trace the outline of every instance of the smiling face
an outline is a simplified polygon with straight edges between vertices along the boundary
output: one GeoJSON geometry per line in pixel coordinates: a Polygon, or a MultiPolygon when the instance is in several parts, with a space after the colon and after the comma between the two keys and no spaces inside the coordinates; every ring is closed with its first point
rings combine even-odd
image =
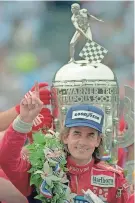
{"type": "Polygon", "coordinates": [[[80,127],[71,127],[67,136],[66,135],[63,139],[64,144],[67,144],[69,152],[70,152],[71,156],[71,157],[77,164],[82,165],[87,164],[91,158],[93,153],[95,149],[95,147],[98,147],[100,143],[101,139],[101,138],[96,130],[92,128],[79,126],[80,127]]]}

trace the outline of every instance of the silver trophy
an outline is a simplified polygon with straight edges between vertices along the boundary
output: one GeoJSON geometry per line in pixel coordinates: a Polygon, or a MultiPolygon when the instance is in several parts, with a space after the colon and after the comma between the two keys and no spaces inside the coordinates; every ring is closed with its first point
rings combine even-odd
{"type": "Polygon", "coordinates": [[[53,110],[56,114],[54,115],[55,119],[55,125],[58,132],[63,126],[65,118],[66,113],[69,107],[75,104],[89,104],[94,105],[100,107],[104,111],[105,115],[104,128],[103,127],[104,150],[107,157],[110,158],[112,150],[112,143],[116,143],[117,138],[118,134],[117,135],[118,114],[119,94],[119,90],[117,80],[114,74],[110,68],[101,63],[93,65],[83,60],[81,61],[77,61],[77,63],[70,63],[63,66],[56,74],[53,82],[52,89],[52,99],[53,97],[52,104],[53,110]]]}
{"type": "MultiPolygon", "coordinates": [[[[103,132],[104,154],[103,158],[110,158],[112,155],[112,148],[116,142],[118,134],[117,133],[118,115],[119,93],[119,89],[117,79],[115,75],[110,68],[103,64],[101,62],[107,52],[105,48],[93,41],[92,40],[92,36],[90,28],[89,19],[91,17],[86,9],[80,9],[80,4],[72,4],[71,8],[73,15],[71,19],[76,29],[76,31],[71,41],[70,46],[70,62],[59,69],[55,75],[52,87],[52,105],[53,115],[55,119],[54,122],[57,132],[63,127],[66,113],[69,107],[75,104],[89,104],[94,105],[99,107],[103,110],[105,114],[105,118],[103,132]],[[82,36],[86,37],[87,41],[85,45],[80,54],[83,59],[79,61],[75,61],[74,56],[74,47],[76,43],[82,36]]],[[[97,20],[99,19],[93,17],[97,20]]]]}
{"type": "Polygon", "coordinates": [[[51,92],[52,90],[52,110],[54,118],[54,124],[57,132],[63,127],[66,113],[69,107],[76,104],[88,104],[92,105],[97,106],[103,110],[105,115],[103,130],[103,144],[104,151],[102,159],[106,159],[115,158],[114,163],[116,163],[117,159],[117,148],[120,144],[125,146],[124,142],[118,138],[119,106],[119,87],[117,79],[115,75],[112,70],[101,62],[108,51],[103,47],[97,43],[92,40],[92,36],[89,23],[89,15],[87,9],[80,9],[79,4],[72,4],[71,9],[73,14],[72,21],[76,29],[76,31],[71,41],[70,46],[70,61],[58,70],[55,75],[52,85],[51,92]],[[83,36],[86,37],[87,41],[80,53],[79,56],[81,56],[82,60],[75,61],[74,56],[74,48],[78,40],[83,36]]]}

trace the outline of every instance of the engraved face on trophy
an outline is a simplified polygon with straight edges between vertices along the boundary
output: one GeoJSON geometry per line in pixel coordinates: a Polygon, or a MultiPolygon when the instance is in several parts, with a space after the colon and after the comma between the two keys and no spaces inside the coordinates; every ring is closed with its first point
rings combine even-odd
{"type": "Polygon", "coordinates": [[[71,12],[74,14],[78,14],[80,9],[80,5],[76,3],[74,4],[72,4],[71,7],[71,12]]]}

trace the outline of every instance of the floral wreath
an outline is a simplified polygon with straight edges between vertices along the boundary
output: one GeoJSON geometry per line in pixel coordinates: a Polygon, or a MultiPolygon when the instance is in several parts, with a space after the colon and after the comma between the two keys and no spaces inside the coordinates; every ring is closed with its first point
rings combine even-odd
{"type": "Polygon", "coordinates": [[[59,137],[59,133],[56,133],[52,131],[47,131],[49,132],[45,135],[41,133],[43,132],[38,132],[34,134],[33,135],[34,142],[26,148],[29,150],[29,160],[31,164],[31,169],[27,172],[31,173],[30,181],[30,185],[35,185],[36,189],[38,195],[34,198],[40,200],[44,203],[68,203],[68,202],[72,203],[74,202],[74,198],[76,195],[75,193],[71,193],[71,191],[68,185],[69,180],[68,179],[66,173],[68,170],[66,167],[66,155],[64,152],[64,147],[60,142],[59,137]]]}
{"type": "MultiPolygon", "coordinates": [[[[29,160],[31,164],[31,169],[27,172],[31,173],[30,181],[30,185],[34,185],[36,189],[38,195],[34,198],[40,200],[44,203],[74,203],[74,199],[77,194],[71,192],[70,188],[68,185],[69,181],[67,177],[67,174],[68,170],[66,167],[66,162],[67,164],[66,157],[67,157],[65,152],[64,151],[64,146],[60,141],[59,137],[59,133],[49,130],[45,136],[42,132],[38,132],[34,134],[33,135],[33,143],[27,146],[27,148],[29,151],[29,160]]],[[[113,159],[112,159],[108,161],[111,165],[113,163],[113,159]]]]}

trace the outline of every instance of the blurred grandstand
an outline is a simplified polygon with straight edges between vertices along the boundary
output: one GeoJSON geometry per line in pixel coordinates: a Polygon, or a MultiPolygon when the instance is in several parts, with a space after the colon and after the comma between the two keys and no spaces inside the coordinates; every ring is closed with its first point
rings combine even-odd
{"type": "MultiPolygon", "coordinates": [[[[69,1],[1,1],[0,4],[0,111],[6,110],[17,103],[27,90],[33,85],[35,81],[47,81],[50,85],[54,74],[63,64],[68,63],[69,57],[69,43],[75,30],[70,20],[71,14],[70,7],[73,2],[69,1]]],[[[87,8],[90,13],[91,14],[105,21],[102,23],[97,22],[99,21],[92,20],[91,27],[94,40],[108,49],[109,53],[105,58],[104,63],[112,68],[118,77],[121,89],[121,96],[122,98],[124,84],[130,83],[129,84],[133,85],[134,63],[134,1],[79,1],[79,2],[83,8],[87,8]]]]}

